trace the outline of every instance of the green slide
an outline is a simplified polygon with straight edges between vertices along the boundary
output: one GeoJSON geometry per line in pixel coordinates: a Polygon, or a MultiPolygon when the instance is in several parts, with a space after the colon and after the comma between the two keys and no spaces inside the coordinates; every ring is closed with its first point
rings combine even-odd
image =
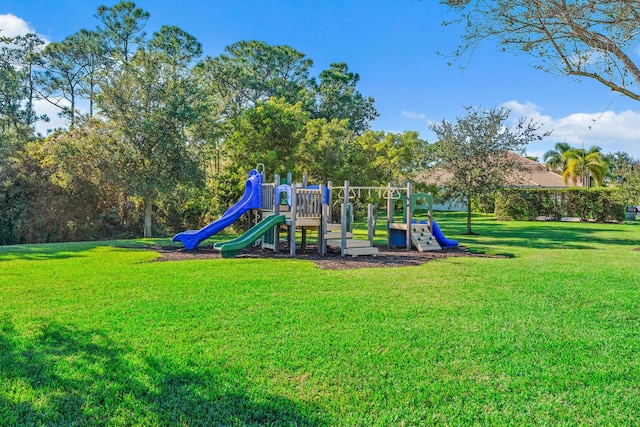
{"type": "Polygon", "coordinates": [[[238,251],[254,243],[258,239],[268,232],[272,230],[274,226],[285,223],[286,219],[284,215],[274,215],[265,218],[259,223],[248,231],[240,236],[232,240],[214,243],[214,248],[220,250],[223,258],[227,258],[235,256],[238,251]]]}

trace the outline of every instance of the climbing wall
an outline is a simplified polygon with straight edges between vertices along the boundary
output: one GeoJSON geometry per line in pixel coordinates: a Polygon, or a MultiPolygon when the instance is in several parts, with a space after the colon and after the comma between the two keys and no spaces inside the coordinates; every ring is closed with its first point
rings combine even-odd
{"type": "Polygon", "coordinates": [[[411,224],[411,235],[413,244],[419,252],[425,251],[440,250],[442,249],[430,231],[427,224],[411,224]]]}

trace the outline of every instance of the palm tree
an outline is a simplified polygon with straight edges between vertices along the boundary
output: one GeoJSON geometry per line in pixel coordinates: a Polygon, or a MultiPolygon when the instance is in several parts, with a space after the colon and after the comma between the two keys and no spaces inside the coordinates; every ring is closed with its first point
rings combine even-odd
{"type": "Polygon", "coordinates": [[[608,169],[607,163],[602,155],[600,147],[595,146],[586,151],[582,148],[574,148],[565,152],[563,156],[566,162],[566,166],[562,174],[562,178],[565,183],[570,179],[576,186],[579,180],[583,186],[588,187],[590,183],[590,178],[593,178],[596,186],[601,186],[604,178],[606,176],[608,169]]]}
{"type": "Polygon", "coordinates": [[[543,158],[545,162],[548,169],[554,172],[561,173],[566,169],[566,164],[567,160],[564,158],[564,154],[572,149],[570,145],[564,142],[559,142],[555,144],[553,151],[552,149],[544,153],[543,158]]]}

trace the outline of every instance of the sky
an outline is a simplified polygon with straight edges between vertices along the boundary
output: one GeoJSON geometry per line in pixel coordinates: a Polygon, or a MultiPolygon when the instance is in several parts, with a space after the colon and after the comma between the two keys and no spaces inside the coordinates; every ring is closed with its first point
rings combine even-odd
{"type": "MultiPolygon", "coordinates": [[[[640,160],[640,103],[618,95],[597,82],[548,74],[534,68],[534,59],[528,56],[502,52],[488,41],[462,61],[450,67],[450,56],[460,42],[461,28],[454,26],[443,26],[442,22],[451,18],[450,12],[435,0],[139,0],[135,4],[151,14],[145,30],[151,34],[163,25],[175,25],[193,35],[202,44],[204,55],[215,57],[221,54],[226,46],[241,40],[260,40],[273,45],[289,45],[313,60],[312,74],[316,76],[334,62],[346,62],[350,70],[360,75],[358,89],[363,95],[373,97],[380,116],[372,125],[372,129],[394,132],[414,130],[429,142],[435,142],[435,136],[429,129],[430,124],[444,120],[453,121],[464,114],[467,106],[486,108],[505,107],[511,110],[511,119],[531,118],[542,126],[541,131],[551,131],[551,136],[527,146],[527,154],[540,157],[557,142],[566,142],[577,147],[600,146],[605,153],[625,151],[640,160]]],[[[101,3],[112,7],[117,1],[101,0],[3,0],[0,6],[0,26],[5,36],[34,32],[49,42],[59,41],[83,28],[94,29],[98,24],[95,14],[101,3]]],[[[39,131],[63,125],[52,107],[41,103],[37,109],[53,118],[49,124],[40,124],[39,131]]],[[[633,59],[640,63],[640,48],[633,59]]]]}

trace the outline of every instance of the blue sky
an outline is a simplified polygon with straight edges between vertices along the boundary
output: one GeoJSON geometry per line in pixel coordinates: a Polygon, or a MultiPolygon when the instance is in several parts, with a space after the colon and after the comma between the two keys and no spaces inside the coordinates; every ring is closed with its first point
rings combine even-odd
{"type": "MultiPolygon", "coordinates": [[[[464,106],[486,107],[503,106],[510,108],[514,119],[521,116],[531,117],[553,133],[547,138],[528,147],[529,154],[540,156],[556,142],[565,141],[576,146],[600,145],[604,152],[625,151],[640,159],[640,103],[618,96],[600,84],[547,74],[533,68],[534,60],[527,56],[501,52],[489,43],[483,45],[465,60],[466,67],[447,66],[448,59],[436,52],[451,53],[459,42],[460,28],[442,27],[441,22],[452,16],[435,0],[210,0],[140,0],[135,3],[152,14],[146,29],[149,34],[165,25],[176,25],[195,36],[202,44],[205,55],[216,56],[223,52],[224,47],[239,40],[261,40],[271,44],[286,44],[305,54],[314,61],[314,76],[334,62],[346,62],[351,70],[360,74],[359,90],[365,95],[374,97],[381,116],[372,124],[375,130],[396,131],[415,130],[432,143],[436,137],[428,130],[429,122],[454,119],[464,113],[464,106]]],[[[116,1],[72,0],[3,0],[0,10],[0,26],[6,34],[28,30],[35,32],[50,41],[59,41],[82,28],[95,28],[98,22],[94,15],[99,4],[114,5],[116,1]]],[[[640,61],[640,50],[633,59],[640,61]]]]}

